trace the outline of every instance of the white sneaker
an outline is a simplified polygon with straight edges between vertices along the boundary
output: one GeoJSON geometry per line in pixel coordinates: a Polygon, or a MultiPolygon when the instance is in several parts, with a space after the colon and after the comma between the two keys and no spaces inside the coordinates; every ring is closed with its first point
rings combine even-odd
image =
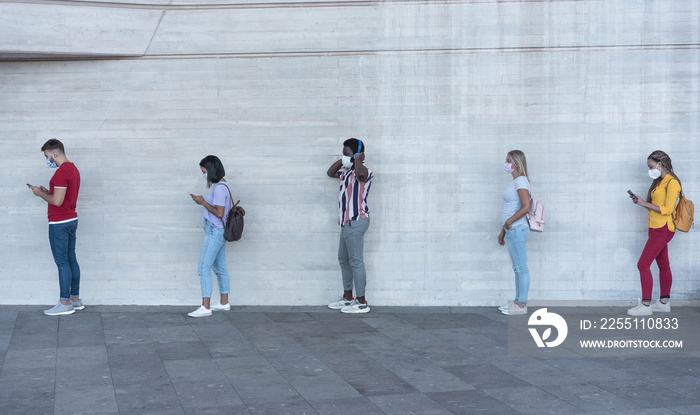
{"type": "MultiPolygon", "coordinates": [[[[646,306],[639,300],[638,306],[628,309],[627,314],[633,316],[648,316],[653,314],[653,310],[652,310],[651,306],[646,306]]],[[[669,308],[670,310],[670,305],[669,308]]]]}
{"type": "Polygon", "coordinates": [[[651,303],[650,308],[651,308],[653,312],[671,312],[670,300],[665,304],[661,303],[659,299],[655,302],[651,303]]]}
{"type": "Polygon", "coordinates": [[[229,311],[231,307],[230,304],[231,303],[228,303],[224,305],[218,303],[216,304],[211,305],[211,310],[222,311],[229,311]]]}
{"type": "Polygon", "coordinates": [[[193,317],[203,317],[209,316],[213,315],[211,309],[207,309],[203,306],[200,306],[199,308],[192,312],[188,313],[188,316],[193,317]]]}
{"type": "Polygon", "coordinates": [[[513,304],[513,305],[503,310],[501,310],[501,313],[505,315],[527,315],[527,306],[521,307],[517,305],[513,304]]]}
{"type": "Polygon", "coordinates": [[[367,313],[370,312],[370,308],[366,302],[363,304],[359,303],[355,298],[350,304],[340,309],[342,313],[357,314],[367,313]]]}
{"type": "Polygon", "coordinates": [[[332,302],[328,304],[328,308],[335,310],[340,310],[344,307],[348,306],[355,300],[347,300],[343,297],[341,297],[338,301],[332,302]]]}
{"type": "Polygon", "coordinates": [[[515,305],[515,302],[513,301],[507,301],[509,302],[505,305],[500,306],[498,307],[499,311],[503,311],[509,309],[507,308],[511,307],[515,305]]]}

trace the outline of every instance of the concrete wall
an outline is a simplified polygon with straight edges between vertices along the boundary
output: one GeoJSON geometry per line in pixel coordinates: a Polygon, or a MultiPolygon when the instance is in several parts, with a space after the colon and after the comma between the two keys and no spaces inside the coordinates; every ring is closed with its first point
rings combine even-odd
{"type": "MultiPolygon", "coordinates": [[[[243,240],[227,245],[233,304],[325,304],[341,291],[337,260],[337,182],[324,176],[328,166],[338,158],[344,138],[358,135],[367,145],[367,164],[376,174],[370,197],[372,220],[365,247],[369,279],[367,300],[376,305],[496,305],[513,297],[514,283],[507,250],[495,243],[500,227],[501,193],[511,178],[501,170],[506,152],[517,147],[527,153],[534,194],[547,208],[547,232],[533,235],[528,243],[532,304],[622,303],[641,296],[636,262],[646,240],[646,213],[627,199],[626,189],[644,194],[649,185],[644,158],[656,148],[669,152],[689,198],[700,202],[700,119],[700,6],[694,2],[618,1],[430,2],[351,2],[257,5],[218,1],[206,6],[144,1],[132,8],[161,14],[156,29],[123,33],[132,45],[143,43],[133,33],[151,36],[143,56],[108,59],[24,60],[15,56],[0,63],[0,152],[4,160],[0,183],[1,303],[53,303],[58,293],[57,276],[48,245],[45,203],[33,196],[23,183],[47,184],[51,174],[39,150],[45,139],[59,137],[82,174],[78,257],[83,271],[82,294],[88,304],[196,304],[201,299],[196,269],[202,235],[201,210],[185,194],[206,192],[197,162],[210,153],[221,157],[235,194],[248,212],[243,240]]],[[[700,298],[699,232],[679,233],[670,244],[674,301],[695,302],[700,298]]],[[[108,4],[67,2],[85,12],[123,11],[108,4]]]]}

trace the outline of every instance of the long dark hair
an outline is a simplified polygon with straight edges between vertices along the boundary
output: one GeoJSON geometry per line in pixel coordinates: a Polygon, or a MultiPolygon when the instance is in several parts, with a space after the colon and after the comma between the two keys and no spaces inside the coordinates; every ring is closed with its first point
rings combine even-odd
{"type": "Polygon", "coordinates": [[[217,183],[224,178],[225,174],[225,170],[223,165],[219,158],[213,155],[208,155],[200,161],[199,165],[207,171],[207,187],[211,187],[211,183],[217,183]]]}
{"type": "MultiPolygon", "coordinates": [[[[674,173],[671,160],[666,152],[659,150],[655,150],[646,158],[660,164],[679,182],[680,186],[681,182],[677,175],[674,173]]],[[[652,192],[660,183],[664,177],[660,177],[653,180],[648,192],[647,198],[647,202],[651,203],[651,196],[652,192]]],[[[682,192],[682,185],[681,190],[682,192]]]]}

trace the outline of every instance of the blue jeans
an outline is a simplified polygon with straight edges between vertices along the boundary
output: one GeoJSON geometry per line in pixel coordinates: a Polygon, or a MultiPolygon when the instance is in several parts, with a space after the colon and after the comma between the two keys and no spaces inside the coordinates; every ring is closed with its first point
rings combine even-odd
{"type": "Polygon", "coordinates": [[[368,228],[370,223],[369,218],[361,218],[357,220],[351,220],[342,226],[339,245],[338,258],[341,269],[344,290],[349,291],[353,290],[353,282],[355,290],[355,297],[362,297],[365,295],[366,277],[366,271],[363,257],[364,235],[368,228]]]}
{"type": "Polygon", "coordinates": [[[79,297],[80,271],[75,252],[78,220],[68,222],[59,224],[49,224],[49,241],[53,256],[58,269],[61,300],[68,300],[72,297],[79,297]]]}
{"type": "Polygon", "coordinates": [[[506,231],[506,242],[510,255],[515,277],[516,294],[515,299],[517,303],[525,305],[527,302],[530,280],[529,269],[528,270],[526,243],[529,237],[530,231],[529,226],[520,226],[506,231]]]}
{"type": "Polygon", "coordinates": [[[209,220],[204,219],[204,226],[205,236],[202,244],[198,268],[198,274],[200,278],[202,295],[203,298],[211,298],[212,292],[212,280],[211,271],[213,270],[217,276],[220,294],[229,294],[229,276],[226,264],[224,230],[223,228],[214,228],[209,220]]]}

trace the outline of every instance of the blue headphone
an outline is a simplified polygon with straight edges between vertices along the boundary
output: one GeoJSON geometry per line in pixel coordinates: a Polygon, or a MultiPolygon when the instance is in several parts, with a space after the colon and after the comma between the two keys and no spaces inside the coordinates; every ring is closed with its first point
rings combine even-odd
{"type": "Polygon", "coordinates": [[[357,152],[353,155],[353,158],[361,152],[362,146],[362,141],[358,139],[358,141],[359,143],[357,152]]]}

